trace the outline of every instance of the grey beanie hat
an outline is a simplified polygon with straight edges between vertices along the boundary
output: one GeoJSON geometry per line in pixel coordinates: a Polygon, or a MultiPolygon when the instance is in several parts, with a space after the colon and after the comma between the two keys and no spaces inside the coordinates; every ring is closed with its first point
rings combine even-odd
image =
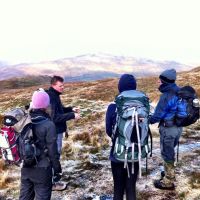
{"type": "Polygon", "coordinates": [[[174,83],[176,79],[176,70],[174,69],[168,69],[170,70],[166,70],[161,73],[159,77],[162,82],[165,83],[174,83]]]}

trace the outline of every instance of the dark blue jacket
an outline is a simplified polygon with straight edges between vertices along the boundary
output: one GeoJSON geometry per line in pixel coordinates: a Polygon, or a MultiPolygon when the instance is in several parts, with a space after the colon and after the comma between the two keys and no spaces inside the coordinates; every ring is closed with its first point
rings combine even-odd
{"type": "Polygon", "coordinates": [[[164,83],[160,85],[159,89],[162,94],[156,107],[155,111],[153,115],[150,119],[150,123],[153,124],[159,122],[169,121],[173,121],[174,119],[177,108],[177,102],[178,98],[176,95],[177,91],[180,89],[175,83],[164,83]]]}
{"type": "Polygon", "coordinates": [[[51,107],[51,117],[54,123],[55,123],[56,129],[57,134],[58,134],[62,133],[66,131],[67,127],[66,121],[70,120],[75,118],[75,115],[73,111],[72,112],[72,107],[64,107],[61,102],[60,97],[60,93],[53,88],[51,86],[47,92],[49,94],[51,107]]]}
{"type": "Polygon", "coordinates": [[[40,150],[42,155],[41,156],[37,165],[37,167],[46,167],[44,168],[51,166],[54,170],[55,173],[61,173],[61,166],[59,160],[59,156],[57,150],[57,143],[56,141],[57,137],[55,125],[50,119],[49,115],[43,111],[39,109],[35,110],[30,111],[31,118],[33,125],[33,131],[36,136],[38,140],[38,141],[37,145],[40,150]],[[47,153],[43,151],[47,150],[47,153]],[[48,156],[43,156],[46,155],[48,156]]]}
{"type": "MultiPolygon", "coordinates": [[[[113,101],[108,107],[106,113],[106,132],[109,137],[113,136],[112,135],[112,131],[114,126],[116,122],[116,105],[113,101]]],[[[125,75],[122,75],[119,81],[118,88],[118,89],[120,93],[124,91],[131,90],[135,90],[137,86],[136,81],[134,77],[134,76],[127,74],[123,74],[125,75]]],[[[113,156],[113,151],[114,145],[112,145],[110,153],[110,160],[114,162],[119,162],[113,156]]],[[[115,139],[116,138],[112,139],[112,143],[114,144],[115,143],[115,139]]]]}

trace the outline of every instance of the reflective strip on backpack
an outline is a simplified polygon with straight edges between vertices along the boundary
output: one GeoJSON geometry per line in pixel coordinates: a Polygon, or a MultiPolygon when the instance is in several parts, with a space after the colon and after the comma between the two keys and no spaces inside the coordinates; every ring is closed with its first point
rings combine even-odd
{"type": "Polygon", "coordinates": [[[136,109],[134,106],[132,116],[132,124],[131,124],[133,128],[134,125],[134,121],[136,109]]]}
{"type": "Polygon", "coordinates": [[[141,178],[141,144],[139,132],[138,118],[138,114],[136,110],[135,118],[136,116],[136,128],[138,143],[138,154],[139,168],[139,178],[141,178]]]}
{"type": "Polygon", "coordinates": [[[132,174],[134,174],[134,153],[135,143],[132,143],[132,174]]]}
{"type": "Polygon", "coordinates": [[[115,151],[118,156],[119,156],[123,153],[124,149],[124,146],[120,145],[120,152],[118,152],[118,148],[119,146],[118,142],[118,138],[116,138],[115,147],[115,151]]]}
{"type": "Polygon", "coordinates": [[[125,157],[124,164],[124,168],[126,168],[128,164],[127,165],[128,161],[127,157],[128,155],[128,147],[126,147],[125,152],[125,157]]]}

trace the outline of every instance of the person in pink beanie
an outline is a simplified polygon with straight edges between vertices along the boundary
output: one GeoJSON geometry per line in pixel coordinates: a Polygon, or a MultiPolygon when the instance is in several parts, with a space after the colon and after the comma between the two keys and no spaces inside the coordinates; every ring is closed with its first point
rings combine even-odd
{"type": "MultiPolygon", "coordinates": [[[[59,156],[57,148],[57,137],[55,124],[51,120],[50,116],[47,112],[47,109],[50,104],[50,100],[49,96],[45,91],[40,89],[40,90],[34,92],[32,96],[31,108],[29,113],[31,118],[32,124],[33,137],[37,139],[36,148],[40,150],[40,153],[37,158],[37,162],[30,166],[27,166],[24,162],[21,171],[21,180],[20,193],[19,200],[35,199],[40,200],[50,200],[52,191],[52,178],[53,182],[57,182],[61,179],[62,171],[59,159],[59,156]]],[[[62,185],[64,186],[60,189],[65,189],[66,185],[62,185]]]]}

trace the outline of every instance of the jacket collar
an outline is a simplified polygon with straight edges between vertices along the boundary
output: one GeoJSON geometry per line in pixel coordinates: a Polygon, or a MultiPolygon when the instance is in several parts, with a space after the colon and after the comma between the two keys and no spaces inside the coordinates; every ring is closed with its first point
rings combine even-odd
{"type": "Polygon", "coordinates": [[[60,95],[62,94],[56,90],[52,87],[51,88],[50,86],[49,91],[54,93],[55,94],[59,96],[60,95]]]}
{"type": "Polygon", "coordinates": [[[35,124],[37,124],[43,121],[47,121],[45,120],[50,119],[50,116],[44,111],[40,109],[34,109],[36,110],[31,110],[30,114],[32,122],[35,124]]]}
{"type": "Polygon", "coordinates": [[[177,83],[162,83],[159,88],[159,91],[162,93],[173,91],[178,91],[179,87],[175,84],[177,83]]]}

